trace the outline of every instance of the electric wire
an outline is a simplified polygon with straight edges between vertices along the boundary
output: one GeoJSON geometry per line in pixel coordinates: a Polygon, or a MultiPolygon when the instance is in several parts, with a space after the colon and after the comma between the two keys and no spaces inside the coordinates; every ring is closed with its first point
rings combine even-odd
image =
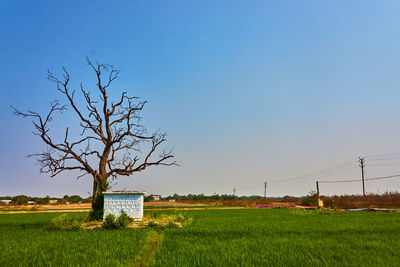
{"type": "Polygon", "coordinates": [[[400,166],[400,163],[383,163],[381,164],[369,164],[367,165],[368,167],[373,166],[373,167],[378,166],[400,166]]]}
{"type": "MultiPolygon", "coordinates": [[[[295,184],[304,183],[311,181],[315,181],[322,178],[332,176],[341,173],[347,172],[354,169],[359,168],[355,166],[349,168],[341,169],[345,167],[356,163],[356,158],[351,160],[314,172],[302,175],[284,179],[277,180],[273,180],[268,182],[269,186],[277,187],[295,184]],[[289,182],[293,180],[297,180],[298,181],[289,182]],[[302,178],[307,178],[309,179],[300,179],[302,178]],[[282,182],[288,182],[286,183],[280,183],[282,182]],[[308,177],[314,176],[311,178],[308,177]]],[[[370,162],[378,161],[395,160],[400,159],[400,153],[392,153],[390,154],[385,154],[369,155],[364,157],[370,162]]],[[[349,180],[334,180],[330,181],[318,180],[319,183],[339,183],[360,182],[362,179],[353,179],[349,180]]],[[[400,175],[392,175],[390,176],[377,177],[371,178],[367,178],[363,180],[367,181],[385,179],[400,177],[400,175]]],[[[375,167],[376,166],[400,166],[400,163],[394,163],[389,163],[367,164],[367,166],[375,167]]],[[[239,188],[243,191],[246,191],[255,188],[260,188],[261,183],[256,185],[239,188]]]]}
{"type": "Polygon", "coordinates": [[[337,169],[340,167],[345,167],[351,164],[355,164],[355,160],[354,159],[350,161],[335,165],[331,167],[314,172],[307,174],[293,177],[284,179],[270,181],[271,183],[278,182],[283,182],[287,181],[296,180],[300,178],[306,178],[312,176],[314,177],[327,172],[336,170],[337,169]]]}
{"type": "Polygon", "coordinates": [[[396,156],[400,157],[400,153],[392,153],[388,154],[384,154],[368,155],[364,157],[366,158],[375,158],[390,157],[396,156]]]}
{"type": "MultiPolygon", "coordinates": [[[[383,176],[381,177],[365,178],[364,181],[369,181],[376,180],[387,179],[400,177],[400,174],[395,174],[397,175],[383,176]]],[[[361,179],[355,179],[351,180],[343,180],[325,181],[317,181],[320,183],[336,183],[353,182],[359,182],[363,180],[361,179]]]]}
{"type": "Polygon", "coordinates": [[[328,174],[320,176],[314,177],[304,180],[304,179],[292,182],[284,183],[272,183],[272,186],[280,186],[296,184],[303,183],[311,181],[315,181],[322,178],[332,176],[341,173],[347,172],[355,169],[359,167],[353,166],[355,167],[348,168],[343,170],[328,174]]]}

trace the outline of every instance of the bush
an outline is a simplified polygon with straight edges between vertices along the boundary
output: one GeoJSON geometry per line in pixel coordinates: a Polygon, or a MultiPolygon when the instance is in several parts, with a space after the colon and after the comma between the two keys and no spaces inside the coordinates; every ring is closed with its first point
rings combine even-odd
{"type": "Polygon", "coordinates": [[[156,216],[150,216],[150,220],[147,225],[150,227],[153,227],[160,230],[168,228],[177,228],[185,226],[185,225],[189,225],[193,220],[194,219],[186,214],[179,213],[175,213],[173,214],[164,214],[156,216]]]}
{"type": "Polygon", "coordinates": [[[103,224],[103,228],[108,229],[123,229],[127,228],[130,222],[132,222],[132,219],[127,215],[125,211],[122,210],[121,215],[117,218],[112,214],[107,215],[105,219],[103,224]]]}
{"type": "Polygon", "coordinates": [[[112,214],[108,214],[110,215],[107,215],[105,219],[103,224],[103,228],[108,229],[117,229],[116,221],[116,217],[112,214]]]}
{"type": "Polygon", "coordinates": [[[165,228],[179,228],[179,225],[173,222],[168,222],[165,226],[165,228]]]}
{"type": "Polygon", "coordinates": [[[52,219],[50,224],[49,224],[48,228],[54,230],[80,230],[83,228],[81,220],[72,218],[68,215],[66,214],[62,214],[52,219]]]}
{"type": "Polygon", "coordinates": [[[318,195],[315,191],[311,191],[308,195],[302,198],[302,205],[307,206],[317,206],[318,202],[318,195]]]}
{"type": "Polygon", "coordinates": [[[172,218],[174,222],[178,222],[182,224],[182,225],[185,224],[190,224],[192,221],[194,219],[186,214],[179,213],[177,214],[172,215],[172,218]]]}
{"type": "Polygon", "coordinates": [[[120,229],[127,228],[127,227],[133,220],[127,215],[125,211],[124,212],[122,209],[121,214],[117,219],[116,222],[118,229],[120,229]]]}
{"type": "Polygon", "coordinates": [[[160,225],[154,221],[150,221],[148,224],[149,227],[157,227],[160,225]]]}
{"type": "Polygon", "coordinates": [[[149,216],[150,218],[155,219],[159,217],[159,214],[157,213],[151,213],[149,216]]]}
{"type": "Polygon", "coordinates": [[[19,205],[27,204],[29,200],[29,197],[28,197],[24,195],[19,195],[21,196],[17,196],[16,203],[19,205]]]}

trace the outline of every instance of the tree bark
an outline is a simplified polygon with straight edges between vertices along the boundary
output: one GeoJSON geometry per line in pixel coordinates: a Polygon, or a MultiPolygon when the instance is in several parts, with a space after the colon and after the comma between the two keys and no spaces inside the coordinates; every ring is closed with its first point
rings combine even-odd
{"type": "Polygon", "coordinates": [[[99,178],[102,176],[97,176],[99,177],[94,178],[93,187],[92,205],[92,209],[91,216],[90,214],[91,219],[100,220],[104,219],[103,218],[104,210],[104,197],[103,193],[108,189],[107,177],[103,175],[103,178],[99,178]]]}

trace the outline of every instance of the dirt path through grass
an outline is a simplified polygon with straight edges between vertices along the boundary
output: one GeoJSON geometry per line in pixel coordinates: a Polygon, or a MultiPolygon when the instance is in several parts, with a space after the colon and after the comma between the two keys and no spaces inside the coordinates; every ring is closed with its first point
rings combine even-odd
{"type": "Polygon", "coordinates": [[[138,267],[150,266],[153,261],[154,261],[154,257],[158,248],[162,245],[163,238],[164,236],[162,231],[158,231],[154,230],[149,233],[146,242],[143,248],[139,253],[135,259],[133,266],[138,267]]]}

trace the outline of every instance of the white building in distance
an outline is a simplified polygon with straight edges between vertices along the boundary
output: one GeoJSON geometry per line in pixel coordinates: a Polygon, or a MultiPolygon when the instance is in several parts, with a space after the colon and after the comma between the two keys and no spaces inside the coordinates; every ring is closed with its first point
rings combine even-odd
{"type": "Polygon", "coordinates": [[[7,205],[13,200],[0,200],[1,202],[7,204],[7,205]]]}

